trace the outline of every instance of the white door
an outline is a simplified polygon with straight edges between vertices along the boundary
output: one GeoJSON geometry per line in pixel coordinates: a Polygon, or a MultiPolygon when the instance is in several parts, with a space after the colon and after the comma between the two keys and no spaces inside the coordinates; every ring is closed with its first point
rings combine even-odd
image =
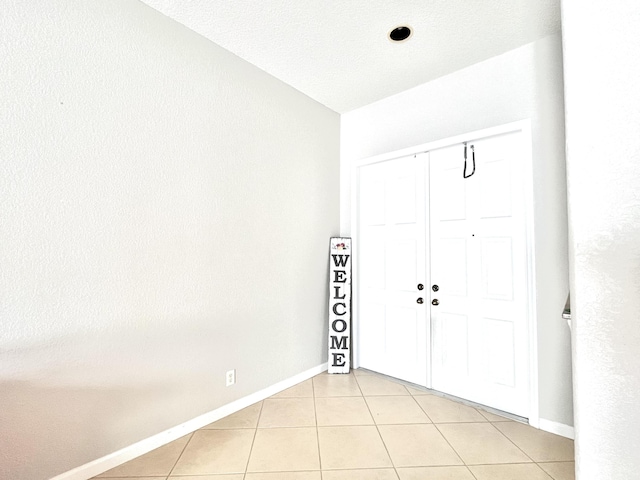
{"type": "Polygon", "coordinates": [[[427,255],[426,234],[425,154],[360,167],[358,178],[358,232],[359,326],[359,366],[420,385],[426,385],[427,371],[427,329],[426,306],[428,299],[426,268],[427,255]],[[418,289],[419,284],[424,286],[423,290],[418,289]]]}
{"type": "Polygon", "coordinates": [[[525,417],[529,416],[529,345],[524,200],[521,134],[512,133],[470,142],[467,155],[467,174],[471,173],[473,160],[471,144],[475,151],[476,171],[470,178],[463,178],[464,153],[462,144],[430,152],[430,218],[431,270],[430,301],[438,304],[431,306],[432,368],[432,387],[437,390],[525,417]]]}

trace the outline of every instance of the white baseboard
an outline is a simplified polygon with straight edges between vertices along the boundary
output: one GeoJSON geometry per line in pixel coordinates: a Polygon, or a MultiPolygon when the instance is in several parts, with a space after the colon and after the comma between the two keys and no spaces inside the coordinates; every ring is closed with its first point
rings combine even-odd
{"type": "Polygon", "coordinates": [[[87,480],[93,477],[153,450],[229,415],[280,392],[327,370],[327,363],[324,363],[280,382],[207,413],[115,452],[56,476],[50,480],[87,480]]]}
{"type": "Polygon", "coordinates": [[[574,427],[556,422],[540,418],[539,423],[539,429],[558,435],[571,439],[575,439],[575,434],[574,427]]]}

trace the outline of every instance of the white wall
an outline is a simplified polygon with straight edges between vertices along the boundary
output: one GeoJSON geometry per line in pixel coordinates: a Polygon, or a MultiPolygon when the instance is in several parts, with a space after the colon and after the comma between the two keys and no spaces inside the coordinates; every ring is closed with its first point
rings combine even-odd
{"type": "Polygon", "coordinates": [[[27,2],[2,2],[0,26],[0,479],[45,480],[325,362],[327,256],[329,236],[339,234],[339,115],[135,0],[35,0],[27,2]],[[223,372],[236,367],[238,384],[225,389],[223,372]]]}
{"type": "Polygon", "coordinates": [[[541,419],[566,425],[573,425],[570,344],[568,329],[561,316],[568,290],[566,188],[564,148],[564,120],[561,40],[559,36],[551,36],[381,101],[343,115],[341,121],[341,233],[346,236],[350,231],[350,173],[352,161],[527,118],[531,118],[533,143],[534,220],[535,224],[539,358],[539,406],[541,419]]]}
{"type": "Polygon", "coordinates": [[[578,480],[638,478],[640,470],[640,328],[640,137],[640,89],[637,84],[640,73],[640,3],[636,0],[592,0],[584,2],[562,2],[567,118],[567,154],[571,273],[576,419],[576,466],[578,480]]]}

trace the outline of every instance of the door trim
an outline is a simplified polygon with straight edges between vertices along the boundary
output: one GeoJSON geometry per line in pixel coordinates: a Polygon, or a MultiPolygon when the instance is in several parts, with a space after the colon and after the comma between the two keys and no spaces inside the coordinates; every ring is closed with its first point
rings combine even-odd
{"type": "MultiPolygon", "coordinates": [[[[358,210],[359,168],[365,166],[416,154],[423,153],[461,143],[507,133],[521,132],[522,136],[524,165],[523,165],[525,188],[524,210],[526,230],[525,239],[527,278],[527,299],[529,331],[529,424],[537,428],[540,424],[539,411],[538,347],[537,328],[535,252],[535,240],[533,198],[533,168],[531,122],[527,119],[498,126],[466,133],[354,161],[350,167],[351,187],[351,235],[353,239],[353,245],[358,245],[359,234],[358,229],[358,210]]],[[[352,300],[353,367],[357,369],[360,365],[359,352],[360,327],[359,316],[359,255],[355,250],[352,260],[354,274],[352,280],[353,295],[352,300]]],[[[431,388],[431,369],[429,352],[427,386],[431,388]]],[[[430,327],[428,343],[430,349],[430,327]]]]}

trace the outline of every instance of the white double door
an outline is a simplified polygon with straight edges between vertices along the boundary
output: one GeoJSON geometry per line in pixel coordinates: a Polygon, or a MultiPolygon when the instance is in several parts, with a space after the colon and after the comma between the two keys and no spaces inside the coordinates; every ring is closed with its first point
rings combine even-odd
{"type": "Polygon", "coordinates": [[[460,144],[426,153],[360,167],[358,178],[358,338],[360,366],[417,384],[525,417],[529,415],[529,339],[524,201],[521,134],[511,133],[470,142],[467,149],[467,175],[473,170],[472,144],[475,152],[475,174],[463,179],[464,147],[460,144]]]}

